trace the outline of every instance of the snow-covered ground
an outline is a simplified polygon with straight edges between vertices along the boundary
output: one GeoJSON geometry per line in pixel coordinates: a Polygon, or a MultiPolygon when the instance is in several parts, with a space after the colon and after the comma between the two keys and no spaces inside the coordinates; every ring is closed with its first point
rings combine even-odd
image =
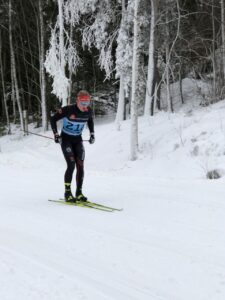
{"type": "MultiPolygon", "coordinates": [[[[96,129],[96,142],[93,146],[86,143],[85,179],[84,193],[92,200],[125,210],[111,213],[51,203],[46,200],[63,196],[63,179],[65,164],[59,145],[50,140],[35,136],[21,137],[19,133],[0,138],[0,300],[175,300],[225,300],[225,294],[225,159],[225,101],[213,105],[205,108],[186,105],[175,114],[158,113],[153,117],[139,119],[139,142],[140,148],[139,159],[133,162],[129,160],[130,122],[126,121],[122,123],[120,132],[116,131],[114,124],[97,124],[96,129]],[[212,169],[217,169],[222,177],[217,180],[206,180],[206,172],[212,169]]],[[[88,130],[83,135],[88,138],[88,130]]],[[[50,131],[45,135],[53,136],[50,131]]]]}

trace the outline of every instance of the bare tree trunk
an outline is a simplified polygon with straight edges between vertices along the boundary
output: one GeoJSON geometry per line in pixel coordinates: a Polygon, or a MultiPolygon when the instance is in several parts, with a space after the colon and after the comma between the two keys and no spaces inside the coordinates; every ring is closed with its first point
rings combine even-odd
{"type": "Polygon", "coordinates": [[[212,43],[212,56],[213,74],[213,80],[212,95],[213,99],[212,100],[213,102],[216,101],[216,93],[217,95],[216,86],[216,62],[215,45],[216,38],[215,31],[215,22],[214,17],[215,19],[214,12],[214,0],[212,2],[212,30],[213,34],[212,43]]]}
{"type": "Polygon", "coordinates": [[[156,4],[157,6],[156,0],[151,0],[151,23],[150,34],[149,51],[148,70],[146,89],[145,104],[144,113],[145,117],[150,115],[150,109],[153,96],[154,92],[154,77],[155,71],[154,73],[155,65],[154,53],[155,49],[155,33],[156,19],[157,9],[156,4]]]}
{"type": "Polygon", "coordinates": [[[44,37],[44,29],[43,10],[43,5],[42,1],[44,0],[39,0],[39,11],[40,31],[40,50],[39,54],[40,70],[40,80],[41,96],[42,124],[43,131],[46,131],[48,127],[47,118],[46,99],[46,82],[45,75],[44,62],[45,56],[44,37]]]}
{"type": "MultiPolygon", "coordinates": [[[[33,68],[36,64],[35,63],[34,54],[32,50],[32,47],[31,38],[28,32],[28,27],[27,16],[25,15],[24,8],[24,4],[23,0],[20,0],[20,4],[23,18],[24,23],[26,24],[25,29],[26,27],[26,35],[27,43],[27,47],[29,51],[29,56],[26,56],[26,59],[30,58],[29,61],[29,62],[33,68]]],[[[37,88],[37,84],[35,85],[36,89],[36,93],[33,88],[33,91],[32,88],[32,82],[36,82],[36,78],[33,71],[30,75],[28,87],[28,98],[29,106],[31,101],[31,97],[32,93],[34,94],[38,94],[39,90],[39,85],[37,88]]],[[[28,1],[32,4],[34,11],[36,6],[31,0],[28,1]]],[[[38,24],[37,25],[38,27],[38,24]]]]}
{"type": "MultiPolygon", "coordinates": [[[[173,106],[171,94],[170,87],[170,70],[169,66],[170,62],[170,52],[171,54],[169,47],[169,27],[167,24],[166,29],[167,40],[166,47],[166,76],[167,94],[167,100],[168,110],[171,112],[173,112],[173,106]]],[[[166,12],[166,23],[169,24],[168,15],[166,12]]]]}
{"type": "MultiPolygon", "coordinates": [[[[125,99],[124,82],[124,75],[122,70],[121,69],[120,79],[119,96],[117,109],[116,120],[116,124],[118,131],[120,128],[120,123],[123,119],[124,121],[125,109],[125,99]]],[[[122,13],[121,26],[123,26],[124,18],[126,11],[125,0],[122,0],[122,13]]]]}
{"type": "Polygon", "coordinates": [[[117,128],[119,131],[120,127],[120,122],[125,119],[124,118],[125,97],[124,84],[124,78],[123,74],[120,75],[120,79],[119,96],[117,109],[116,120],[117,128]]]}
{"type": "Polygon", "coordinates": [[[19,91],[17,78],[16,71],[16,66],[14,50],[13,46],[12,29],[12,9],[11,0],[9,0],[9,36],[10,48],[11,66],[11,70],[13,81],[12,83],[13,87],[12,89],[16,89],[15,90],[16,99],[20,117],[21,130],[24,131],[24,127],[23,118],[22,108],[19,95],[19,91]]]}
{"type": "Polygon", "coordinates": [[[181,69],[182,67],[180,63],[179,74],[179,89],[180,93],[181,103],[184,104],[183,91],[182,78],[181,73],[181,69]]]}
{"type": "Polygon", "coordinates": [[[155,66],[154,71],[154,94],[152,98],[151,105],[151,116],[155,115],[154,114],[154,111],[157,106],[158,111],[159,110],[161,110],[161,102],[160,104],[161,91],[160,87],[161,83],[159,72],[157,68],[158,55],[156,53],[155,57],[155,61],[154,62],[155,66]]]}
{"type": "Polygon", "coordinates": [[[10,122],[9,117],[8,109],[7,105],[7,101],[5,87],[4,74],[4,70],[2,60],[2,45],[1,30],[0,32],[0,61],[1,77],[2,86],[3,98],[3,105],[5,112],[6,119],[8,130],[7,134],[11,134],[10,122]]]}
{"type": "Polygon", "coordinates": [[[12,65],[11,67],[11,97],[13,108],[13,122],[15,125],[16,119],[16,100],[15,96],[14,81],[12,69],[12,65]]]}
{"type": "Polygon", "coordinates": [[[138,144],[138,108],[136,91],[137,87],[138,67],[139,62],[138,45],[139,26],[137,18],[138,14],[139,0],[135,0],[134,5],[134,26],[133,47],[133,51],[132,72],[132,85],[131,106],[131,160],[137,160],[138,144]]]}
{"type": "MultiPolygon", "coordinates": [[[[23,40],[22,35],[21,23],[19,23],[20,40],[22,51],[22,55],[20,53],[16,56],[20,58],[22,56],[23,64],[23,72],[21,72],[26,74],[27,91],[25,91],[23,90],[23,98],[22,96],[23,102],[22,100],[23,105],[21,106],[25,107],[24,102],[25,102],[24,97],[24,91],[27,95],[28,101],[29,104],[30,102],[30,95],[31,93],[29,79],[28,70],[28,66],[26,62],[26,58],[25,45],[23,40]]],[[[20,87],[22,87],[22,82],[20,79],[20,87]]],[[[19,70],[19,75],[21,75],[21,73],[19,70]]]]}

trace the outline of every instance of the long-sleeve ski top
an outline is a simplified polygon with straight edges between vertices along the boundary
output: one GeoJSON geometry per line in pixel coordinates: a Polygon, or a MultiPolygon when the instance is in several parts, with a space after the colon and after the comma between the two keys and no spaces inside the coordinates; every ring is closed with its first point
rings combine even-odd
{"type": "Polygon", "coordinates": [[[63,119],[63,124],[61,134],[63,135],[67,135],[71,137],[76,137],[81,136],[81,135],[86,123],[87,123],[90,133],[94,133],[94,125],[91,108],[88,108],[88,110],[84,112],[80,111],[76,104],[71,105],[60,108],[50,119],[51,127],[52,129],[54,134],[58,132],[57,129],[57,121],[61,119],[63,119]]]}

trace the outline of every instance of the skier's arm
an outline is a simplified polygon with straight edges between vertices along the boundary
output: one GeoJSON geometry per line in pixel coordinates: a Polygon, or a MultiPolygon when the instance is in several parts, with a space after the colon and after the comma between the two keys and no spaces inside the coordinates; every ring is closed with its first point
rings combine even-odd
{"type": "Polygon", "coordinates": [[[57,121],[58,121],[63,118],[67,115],[68,108],[66,105],[65,107],[58,109],[56,113],[52,116],[51,115],[50,121],[51,127],[54,134],[54,135],[58,133],[57,126],[57,121]]]}
{"type": "Polygon", "coordinates": [[[90,114],[90,116],[87,123],[90,133],[90,134],[94,134],[94,123],[92,115],[92,111],[90,114]]]}
{"type": "Polygon", "coordinates": [[[91,111],[90,116],[88,120],[88,127],[90,132],[90,136],[89,143],[92,144],[95,142],[94,126],[94,122],[93,120],[92,113],[91,111]]]}

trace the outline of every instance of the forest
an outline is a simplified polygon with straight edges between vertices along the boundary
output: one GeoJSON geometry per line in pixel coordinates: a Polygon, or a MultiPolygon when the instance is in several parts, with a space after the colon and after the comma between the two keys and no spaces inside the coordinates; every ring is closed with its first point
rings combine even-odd
{"type": "Polygon", "coordinates": [[[0,128],[1,134],[11,134],[11,124],[18,124],[23,132],[25,128],[25,114],[30,122],[34,122],[46,132],[50,115],[56,108],[73,103],[79,90],[84,89],[88,90],[92,96],[92,104],[98,115],[106,112],[103,108],[110,105],[115,111],[118,128],[121,121],[131,118],[131,159],[136,160],[138,144],[138,116],[153,116],[156,111],[164,109],[170,113],[174,113],[174,105],[170,87],[175,82],[179,83],[179,92],[180,102],[184,103],[182,87],[182,80],[187,77],[206,82],[211,86],[207,94],[202,93],[202,105],[208,105],[224,99],[225,41],[224,0],[84,0],[0,0],[0,128]],[[162,87],[166,89],[166,103],[162,103],[161,94],[162,87]]]}

